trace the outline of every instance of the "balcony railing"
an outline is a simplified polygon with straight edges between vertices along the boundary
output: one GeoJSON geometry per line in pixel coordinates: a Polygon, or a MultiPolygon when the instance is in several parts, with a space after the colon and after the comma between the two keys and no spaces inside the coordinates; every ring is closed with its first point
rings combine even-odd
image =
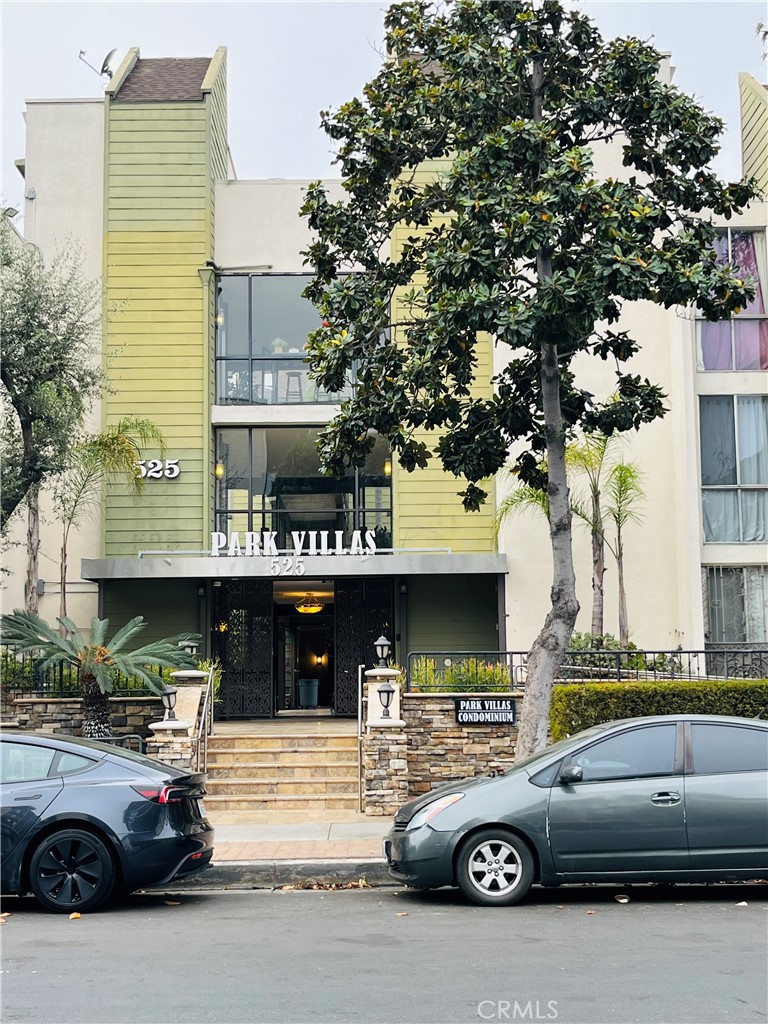
{"type": "Polygon", "coordinates": [[[352,395],[352,388],[348,385],[339,392],[327,392],[310,378],[308,364],[302,358],[245,359],[217,358],[216,403],[222,405],[291,405],[312,403],[338,404],[352,395]]]}

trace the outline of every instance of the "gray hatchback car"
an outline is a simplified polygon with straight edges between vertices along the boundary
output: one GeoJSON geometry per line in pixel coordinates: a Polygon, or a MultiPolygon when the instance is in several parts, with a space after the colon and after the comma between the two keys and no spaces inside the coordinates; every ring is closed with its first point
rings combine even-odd
{"type": "Polygon", "coordinates": [[[584,882],[689,882],[736,881],[768,877],[768,722],[721,716],[674,715],[618,721],[595,726],[511,767],[506,773],[473,778],[442,787],[402,806],[384,843],[391,875],[404,885],[422,887],[457,885],[468,899],[481,905],[504,906],[520,902],[535,882],[545,886],[584,882]]]}

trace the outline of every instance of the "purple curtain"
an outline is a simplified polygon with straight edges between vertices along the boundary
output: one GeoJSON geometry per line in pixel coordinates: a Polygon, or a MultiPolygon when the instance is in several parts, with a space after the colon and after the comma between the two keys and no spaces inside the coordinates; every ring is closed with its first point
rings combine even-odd
{"type": "MultiPolygon", "coordinates": [[[[734,337],[735,370],[757,370],[768,369],[768,320],[740,320],[736,317],[734,337]]],[[[732,231],[732,262],[745,274],[753,278],[756,283],[755,298],[744,308],[743,313],[750,316],[763,316],[766,312],[764,289],[765,283],[758,257],[755,232],[742,232],[732,231]]]]}

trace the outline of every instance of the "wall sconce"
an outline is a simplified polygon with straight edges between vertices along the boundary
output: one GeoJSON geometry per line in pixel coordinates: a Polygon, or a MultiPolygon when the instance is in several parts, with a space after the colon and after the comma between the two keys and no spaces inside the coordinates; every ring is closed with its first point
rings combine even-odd
{"type": "Polygon", "coordinates": [[[214,475],[217,480],[224,479],[226,470],[225,465],[221,462],[217,461],[215,465],[214,475]]]}
{"type": "Polygon", "coordinates": [[[175,687],[165,686],[161,694],[161,698],[166,714],[167,721],[176,721],[174,709],[177,698],[177,690],[175,687]]]}
{"type": "Polygon", "coordinates": [[[394,696],[395,690],[391,683],[387,680],[377,688],[378,696],[383,708],[382,714],[382,718],[391,718],[390,708],[394,696]]]}
{"type": "Polygon", "coordinates": [[[392,473],[392,462],[390,458],[386,458],[384,462],[384,473],[385,477],[391,477],[392,473]]]}
{"type": "Polygon", "coordinates": [[[225,621],[221,621],[215,628],[217,632],[224,634],[224,633],[228,632],[228,623],[225,621]]]}

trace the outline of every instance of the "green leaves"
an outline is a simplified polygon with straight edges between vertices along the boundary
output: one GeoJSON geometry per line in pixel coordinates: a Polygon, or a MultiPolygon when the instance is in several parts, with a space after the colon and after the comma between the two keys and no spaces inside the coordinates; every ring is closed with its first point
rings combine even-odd
{"type": "Polygon", "coordinates": [[[477,508],[484,498],[479,482],[499,470],[512,443],[523,443],[518,468],[522,480],[537,481],[544,442],[539,375],[542,345],[557,345],[563,431],[627,431],[664,414],[664,396],[657,386],[623,368],[640,347],[625,329],[613,328],[626,302],[649,301],[665,306],[698,304],[706,317],[721,318],[747,303],[754,286],[709,253],[714,230],[699,218],[706,209],[725,216],[742,209],[756,191],[751,183],[723,184],[705,166],[717,151],[721,122],[659,77],[660,53],[638,39],[604,41],[586,17],[557,3],[457,1],[440,6],[411,0],[388,7],[386,47],[391,58],[358,98],[323,116],[324,128],[336,144],[346,199],[334,203],[318,181],[309,186],[303,212],[316,235],[304,255],[315,276],[306,293],[329,326],[315,331],[308,346],[312,374],[333,391],[356,372],[357,391],[321,437],[324,468],[334,473],[359,460],[369,429],[387,438],[406,471],[424,466],[432,455],[469,485],[461,494],[466,508],[477,508]],[[612,409],[602,408],[574,377],[575,358],[591,355],[616,361],[619,401],[612,409]],[[477,396],[476,338],[483,331],[509,346],[512,356],[496,377],[494,401],[477,396]],[[620,150],[625,169],[619,178],[595,176],[592,147],[605,142],[620,150]],[[534,103],[530,70],[533,63],[544,68],[540,109],[534,103]]]}

